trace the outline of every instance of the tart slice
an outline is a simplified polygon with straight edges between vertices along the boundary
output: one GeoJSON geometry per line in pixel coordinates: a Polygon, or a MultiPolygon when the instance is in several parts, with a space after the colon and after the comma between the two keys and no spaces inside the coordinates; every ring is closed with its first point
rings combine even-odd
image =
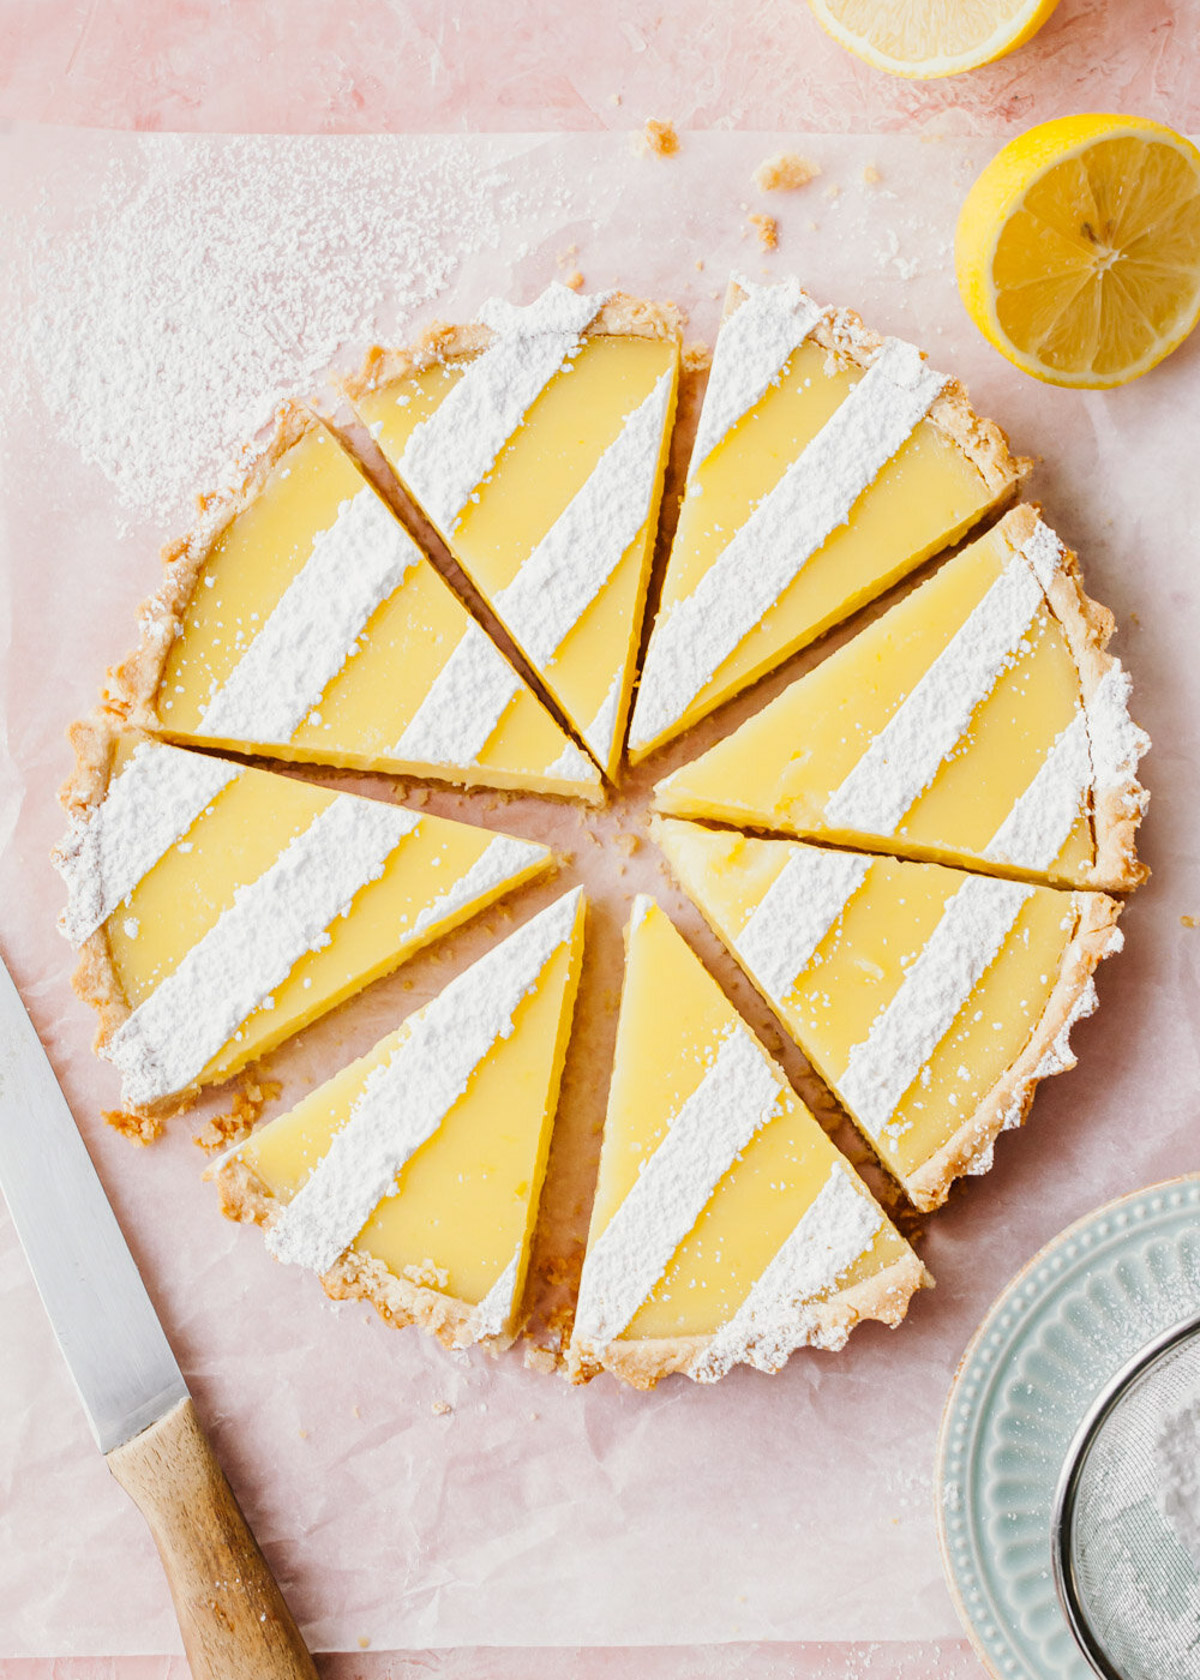
{"type": "Polygon", "coordinates": [[[1083,594],[1076,561],[1030,506],[1021,506],[713,749],[659,783],[655,804],[664,812],[774,830],[1068,885],[1120,890],[1134,887],[1147,873],[1136,857],[1136,830],[1148,797],[1135,779],[1138,760],[1150,743],[1128,716],[1129,677],[1103,650],[1114,625],[1110,614],[1083,594]]]}
{"type": "Polygon", "coordinates": [[[688,823],[657,819],[653,831],[680,883],[742,965],[916,1206],[927,1211],[943,1202],[955,1177],[987,1171],[999,1132],[1022,1123],[1040,1079],[1076,1065],[1068,1040],[1072,1024],[1097,1006],[1092,974],[1101,959],[1121,946],[1118,902],[1098,892],[1062,891],[924,864],[714,831],[688,823]]]}
{"type": "Polygon", "coordinates": [[[135,1113],[165,1113],[185,1105],[200,1087],[223,1080],[450,929],[550,866],[552,854],[539,845],[380,801],[330,791],[302,781],[119,732],[103,716],[73,729],[79,768],[63,794],[72,822],[55,860],[70,889],[62,930],[83,953],[75,985],[101,1012],[98,1052],[122,1071],[125,1104],[135,1113]]]}
{"type": "Polygon", "coordinates": [[[927,366],[915,346],[868,332],[854,313],[821,309],[791,280],[769,287],[733,282],[708,384],[657,618],[647,649],[630,730],[630,757],[637,763],[963,534],[1014,491],[1021,469],[996,426],[975,416],[960,385],[927,366]]]}
{"type": "Polygon", "coordinates": [[[398,476],[508,631],[601,768],[614,777],[621,754],[675,403],[679,364],[679,325],[673,312],[617,294],[581,296],[556,283],[524,309],[491,299],[472,326],[433,329],[413,350],[374,352],[349,394],[398,476]]]}
{"type": "Polygon", "coordinates": [[[561,728],[470,614],[327,428],[309,411],[293,405],[281,411],[271,441],[252,458],[238,488],[209,501],[198,527],[166,553],[165,582],[144,611],[140,650],[115,673],[119,699],[132,724],[175,742],[363,770],[428,776],[452,782],[603,799],[597,769],[561,728]]]}
{"type": "Polygon", "coordinates": [[[485,955],[375,1047],[230,1153],[217,1172],[227,1215],[267,1225],[267,1246],[278,1259],[316,1272],[332,1298],[367,1298],[394,1325],[419,1323],[452,1348],[480,1342],[503,1347],[515,1333],[571,1024],[582,955],[585,905],[578,888],[557,901],[485,955]]]}
{"type": "Polygon", "coordinates": [[[860,1318],[898,1324],[914,1291],[928,1280],[923,1267],[660,908],[647,897],[637,899],[627,935],[627,963],[597,1188],[569,1358],[575,1381],[605,1369],[643,1389],[675,1371],[711,1383],[742,1361],[773,1373],[802,1344],[839,1349],[860,1318]]]}

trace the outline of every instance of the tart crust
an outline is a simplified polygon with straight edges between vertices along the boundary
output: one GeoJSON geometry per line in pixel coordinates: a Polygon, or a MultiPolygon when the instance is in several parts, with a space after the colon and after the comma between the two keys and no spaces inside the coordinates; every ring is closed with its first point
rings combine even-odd
{"type": "MultiPolygon", "coordinates": [[[[490,346],[496,336],[492,329],[480,323],[454,324],[436,321],[411,345],[399,347],[371,346],[359,371],[341,381],[342,393],[352,402],[395,380],[414,376],[436,364],[477,355],[490,346]]],[[[672,304],[661,304],[618,292],[611,295],[581,336],[625,336],[680,340],[684,318],[672,304]]]]}
{"type": "MultiPolygon", "coordinates": [[[[1045,595],[1076,663],[1083,702],[1092,700],[1103,678],[1118,663],[1105,651],[1116,627],[1112,612],[1085,592],[1078,556],[1063,544],[1062,558],[1045,595]]],[[[1150,796],[1132,773],[1123,786],[1107,790],[1093,800],[1091,815],[1095,856],[1084,884],[1107,891],[1129,891],[1146,879],[1150,871],[1137,857],[1136,834],[1150,796]]],[[[1015,551],[1021,549],[1034,533],[1041,513],[1039,505],[1024,503],[1010,511],[1000,523],[1015,551]]]]}
{"type": "Polygon", "coordinates": [[[1123,938],[1116,925],[1123,904],[1103,893],[1080,893],[1081,906],[1075,931],[1063,955],[1057,978],[1041,1017],[1018,1055],[972,1113],[939,1150],[904,1182],[904,1189],[919,1210],[931,1211],[943,1203],[954,1180],[963,1175],[981,1175],[991,1168],[995,1141],[1001,1132],[1022,1125],[1041,1078],[1072,1069],[1077,1061],[1068,1039],[1074,1023],[1092,1013],[1097,1005],[1093,976],[1099,961],[1122,946],[1123,938]]]}
{"type": "MultiPolygon", "coordinates": [[[[933,1279],[916,1255],[911,1252],[877,1274],[803,1309],[812,1319],[812,1329],[803,1344],[832,1351],[841,1350],[856,1323],[874,1319],[894,1327],[904,1320],[912,1295],[920,1288],[933,1286],[933,1279]]],[[[567,1375],[573,1383],[585,1383],[605,1369],[636,1389],[649,1390],[665,1377],[678,1372],[686,1373],[711,1343],[708,1335],[676,1338],[618,1338],[602,1347],[573,1341],[567,1355],[567,1375]]]]}
{"type": "MultiPolygon", "coordinates": [[[[418,1281],[395,1274],[376,1257],[365,1255],[351,1248],[319,1279],[327,1295],[334,1300],[359,1300],[370,1304],[394,1328],[415,1325],[435,1336],[448,1350],[480,1345],[493,1353],[503,1351],[516,1339],[514,1334],[478,1339],[471,1331],[476,1306],[418,1281]]],[[[221,1212],[230,1220],[269,1227],[279,1210],[276,1195],[250,1166],[235,1158],[228,1158],[212,1170],[220,1193],[221,1212]]]]}

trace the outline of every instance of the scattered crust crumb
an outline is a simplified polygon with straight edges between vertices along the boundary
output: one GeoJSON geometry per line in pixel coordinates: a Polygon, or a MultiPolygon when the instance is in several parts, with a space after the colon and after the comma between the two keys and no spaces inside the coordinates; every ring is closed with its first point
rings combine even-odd
{"type": "Polygon", "coordinates": [[[1180,922],[1183,927],[1189,929],[1195,929],[1200,923],[1197,917],[1186,914],[1180,915],[1180,922]]]}
{"type": "Polygon", "coordinates": [[[705,262],[702,257],[697,257],[694,265],[697,272],[704,272],[705,262]]]}
{"type": "Polygon", "coordinates": [[[615,842],[616,849],[628,857],[632,857],[640,847],[640,837],[633,833],[620,833],[615,842]]]}
{"type": "Polygon", "coordinates": [[[674,155],[680,150],[680,142],[674,126],[669,122],[648,118],[643,130],[637,138],[637,149],[645,155],[665,157],[674,155]]]}
{"type": "Polygon", "coordinates": [[[163,1129],[161,1117],[118,1110],[103,1111],[103,1119],[118,1132],[138,1145],[144,1146],[150,1144],[160,1136],[163,1129]]]}
{"type": "Polygon", "coordinates": [[[684,370],[690,373],[704,372],[711,364],[712,354],[711,347],[702,340],[686,341],[682,350],[682,363],[684,370]]]}
{"type": "Polygon", "coordinates": [[[361,1418],[361,1411],[360,1406],[356,1405],[352,1407],[352,1416],[357,1419],[361,1418]]]}
{"type": "Polygon", "coordinates": [[[807,185],[822,173],[820,166],[796,153],[784,152],[763,161],[754,172],[753,180],[759,191],[764,192],[799,189],[807,185]]]}
{"type": "Polygon", "coordinates": [[[432,1402],[431,1407],[431,1411],[434,1416],[442,1417],[451,1414],[453,1409],[450,1403],[443,1399],[439,1399],[432,1402]]]}
{"type": "Polygon", "coordinates": [[[523,1361],[526,1368],[548,1375],[554,1374],[559,1364],[559,1356],[550,1348],[527,1343],[524,1349],[523,1361]]]}
{"type": "Polygon", "coordinates": [[[371,1640],[369,1636],[359,1635],[357,1641],[358,1648],[365,1650],[369,1648],[371,1644],[371,1640]]]}
{"type": "Polygon", "coordinates": [[[877,184],[883,179],[880,171],[876,165],[872,163],[868,163],[864,168],[862,172],[862,178],[863,182],[869,185],[873,185],[877,184]]]}
{"type": "Polygon", "coordinates": [[[411,789],[408,795],[408,803],[413,806],[422,807],[426,805],[429,797],[429,788],[419,787],[411,789]]]}
{"type": "Polygon", "coordinates": [[[278,1081],[245,1079],[234,1097],[232,1110],[213,1116],[192,1141],[208,1153],[237,1144],[252,1131],[266,1104],[279,1096],[282,1087],[278,1081]]]}
{"type": "Polygon", "coordinates": [[[299,1428],[297,1433],[301,1440],[307,1440],[309,1437],[309,1431],[303,1428],[299,1428]]]}
{"type": "Polygon", "coordinates": [[[747,219],[756,230],[761,245],[764,250],[774,250],[778,248],[779,225],[777,219],[764,213],[752,212],[747,219]]]}
{"type": "Polygon", "coordinates": [[[431,1259],[427,1258],[418,1263],[412,1263],[403,1267],[401,1275],[419,1286],[432,1289],[445,1290],[448,1285],[448,1274],[446,1270],[438,1267],[431,1259]]]}
{"type": "Polygon", "coordinates": [[[578,244],[573,242],[557,254],[556,260],[559,267],[566,266],[567,262],[578,254],[578,244]]]}
{"type": "Polygon", "coordinates": [[[831,202],[836,200],[840,197],[841,191],[841,187],[836,183],[830,183],[824,191],[824,197],[831,202]]]}
{"type": "Polygon", "coordinates": [[[1139,614],[1135,611],[1131,611],[1130,616],[1129,614],[1131,624],[1135,627],[1140,628],[1141,622],[1139,614]]]}
{"type": "Polygon", "coordinates": [[[609,96],[609,100],[612,105],[619,107],[622,103],[622,95],[618,92],[614,92],[609,96]]]}
{"type": "Polygon", "coordinates": [[[577,268],[564,277],[564,284],[569,288],[577,292],[582,290],[584,283],[584,277],[581,271],[577,268]]]}

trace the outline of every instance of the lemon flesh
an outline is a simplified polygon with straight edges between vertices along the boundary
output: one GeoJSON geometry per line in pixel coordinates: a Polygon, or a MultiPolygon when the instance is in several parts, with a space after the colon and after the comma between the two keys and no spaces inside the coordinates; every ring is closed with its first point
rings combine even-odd
{"type": "Polygon", "coordinates": [[[818,22],[838,43],[879,70],[910,78],[929,79],[964,73],[1000,58],[1028,40],[1052,14],[1058,0],[809,0],[818,22]]]}
{"type": "Polygon", "coordinates": [[[1054,384],[1104,388],[1126,383],[1155,365],[1186,337],[1200,315],[1200,152],[1178,133],[1146,120],[1109,116],[1058,119],[1027,132],[1005,147],[979,177],[964,203],[955,240],[959,288],[972,319],[993,345],[1025,371],[1054,384]]]}

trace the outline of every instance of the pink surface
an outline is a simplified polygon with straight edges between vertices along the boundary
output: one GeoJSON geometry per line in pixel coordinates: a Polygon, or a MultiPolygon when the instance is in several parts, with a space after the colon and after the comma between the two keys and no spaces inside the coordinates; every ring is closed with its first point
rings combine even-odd
{"type": "Polygon", "coordinates": [[[1038,37],[1012,57],[965,78],[923,85],[896,81],[850,59],[818,28],[802,0],[678,0],[669,7],[619,0],[589,7],[552,0],[360,0],[355,4],[227,4],[219,0],[151,7],[133,0],[4,0],[7,51],[0,53],[0,113],[11,119],[152,130],[326,132],[627,129],[653,114],[693,128],[992,133],[1075,110],[1130,110],[1187,128],[1200,108],[1200,63],[1194,50],[1200,7],[1191,0],[1065,0],[1038,37]]]}
{"type": "MultiPolygon", "coordinates": [[[[1139,386],[1110,397],[1075,397],[1025,383],[979,343],[959,313],[946,267],[955,208],[988,144],[917,146],[882,133],[990,134],[1068,109],[1126,108],[1197,127],[1196,5],[1140,4],[1131,41],[1129,7],[1064,2],[1044,35],[1013,59],[966,81],[927,87],[891,83],[842,57],[798,4],[680,6],[657,22],[622,4],[583,31],[566,8],[433,7],[277,8],[178,7],[162,16],[102,3],[7,5],[0,16],[0,116],[114,127],[271,130],[627,129],[651,113],[701,128],[791,128],[827,172],[817,189],[782,204],[784,244],[769,264],[744,239],[749,169],[792,135],[686,137],[679,160],[634,161],[622,136],[511,143],[497,153],[522,182],[521,227],[482,226],[392,311],[468,308],[490,287],[526,296],[550,275],[568,238],[590,284],[621,283],[678,297],[708,334],[728,267],[796,269],[818,293],[857,303],[875,324],[919,338],[1010,428],[1017,446],[1048,455],[1033,485],[1127,631],[1120,644],[1139,681],[1139,716],[1158,736],[1147,852],[1157,875],[1126,918],[1132,948],[1102,979],[1103,1014],[1076,1037],[1085,1065],[1041,1095],[1030,1134],[1005,1144],[996,1171],[933,1222],[924,1252],[941,1284],[897,1337],[866,1331],[839,1364],[804,1355],[775,1383],[740,1374],[714,1396],[674,1383],[647,1401],[598,1385],[579,1397],[516,1366],[450,1366],[437,1350],[331,1311],[268,1263],[254,1237],[220,1224],[184,1128],[158,1150],[136,1157],[90,1119],[112,1090],[85,1050],[91,1028],[64,986],[70,960],[46,930],[57,887],[43,860],[59,824],[50,794],[67,767],[60,730],[90,700],[104,662],[123,646],[165,525],[113,484],[115,450],[94,438],[83,462],[63,421],[25,388],[10,437],[4,567],[13,626],[2,669],[9,749],[0,759],[4,944],[87,1130],[187,1372],[271,1559],[318,1643],[376,1649],[330,1662],[331,1674],[567,1675],[976,1676],[938,1578],[928,1487],[933,1435],[947,1379],[971,1329],[1009,1273],[1062,1225],[1114,1192],[1199,1165],[1194,1127],[1196,939],[1178,920],[1200,908],[1200,880],[1189,838],[1197,812],[1196,592],[1189,560],[1195,497],[1173,470],[1177,436],[1196,412],[1194,347],[1139,386]],[[693,1480],[700,1465],[727,1490],[697,1572],[671,1569],[671,1528],[623,1530],[626,1488],[641,1469],[664,1495],[693,1480]],[[497,1449],[520,1476],[520,1499],[473,1524],[469,1480],[497,1449]],[[781,1491],[809,1529],[820,1511],[832,1545],[782,1550],[773,1517],[781,1491]],[[565,1533],[601,1568],[581,1618],[557,1555],[565,1533]],[[751,1481],[737,1477],[746,1435],[786,1440],[789,1486],[749,1458],[751,1481]],[[783,1566],[770,1601],[737,1605],[739,1572],[773,1553],[783,1566]],[[551,1591],[522,1631],[509,1614],[527,1568],[546,1572],[551,1591]],[[463,1615],[474,1579],[502,1592],[503,1635],[463,1615]],[[363,1520],[390,1521],[384,1567],[368,1570],[358,1548],[363,1520]],[[881,1575],[855,1576],[851,1547],[879,1556],[881,1575]],[[556,1651],[479,1649],[514,1635],[556,1651]],[[823,139],[820,131],[876,131],[875,142],[823,139]],[[865,161],[884,173],[879,194],[862,189],[865,161]],[[430,1400],[453,1395],[456,1413],[433,1421],[430,1400]],[[578,1651],[617,1636],[642,1648],[578,1651]],[[826,1575],[797,1571],[824,1548],[826,1575]],[[631,1619],[618,1634],[610,1594],[631,1619]],[[460,1650],[417,1650],[451,1636],[460,1650]],[[11,648],[36,648],[33,671],[11,648]]],[[[175,1635],[148,1539],[96,1461],[18,1255],[5,1231],[0,1274],[10,1358],[0,1369],[0,1429],[6,1467],[0,1525],[0,1659],[2,1680],[179,1680],[183,1665],[150,1657],[83,1662],[72,1654],[169,1650],[175,1635]]],[[[79,228],[111,155],[102,140],[24,134],[5,142],[0,213],[33,206],[46,182],[63,226],[79,228]]],[[[421,143],[389,153],[405,190],[454,193],[421,143]]],[[[315,1057],[373,1029],[374,1016],[318,1034],[315,1057]]],[[[343,252],[351,289],[362,256],[343,252]]]]}

